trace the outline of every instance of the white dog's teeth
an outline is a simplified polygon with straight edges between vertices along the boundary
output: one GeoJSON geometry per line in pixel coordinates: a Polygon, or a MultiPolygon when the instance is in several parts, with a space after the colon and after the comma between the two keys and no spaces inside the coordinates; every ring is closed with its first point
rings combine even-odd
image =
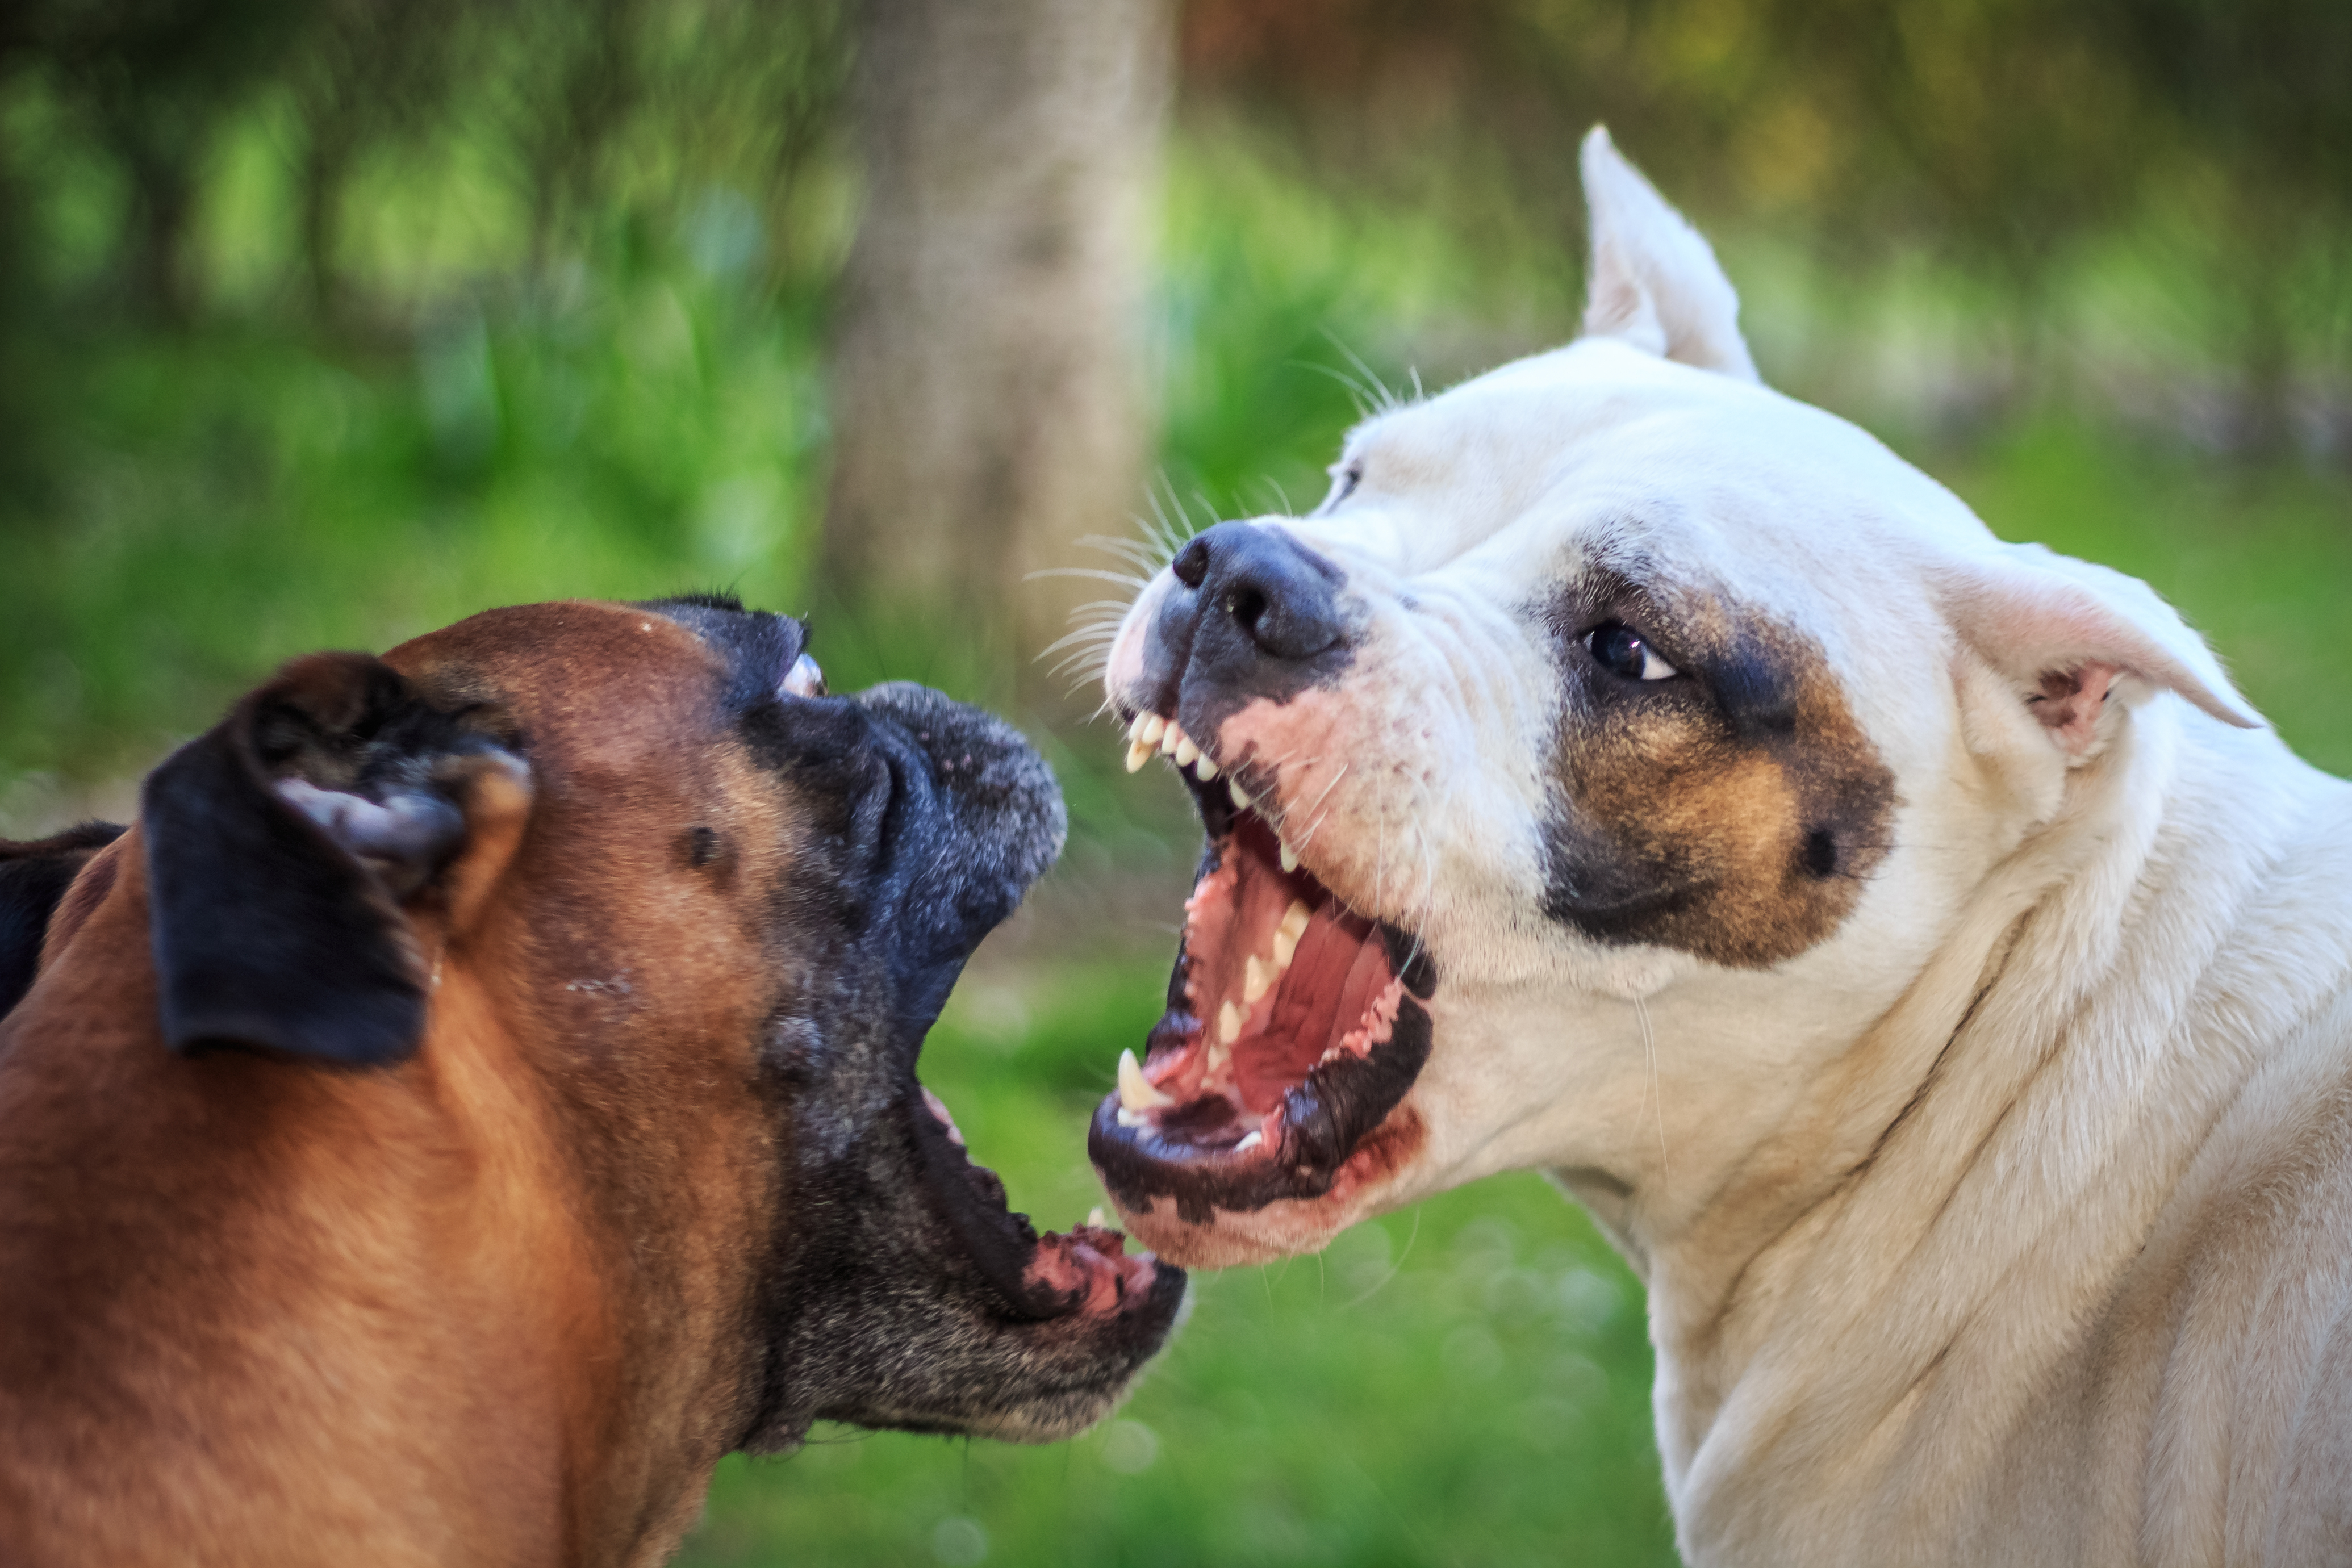
{"type": "Polygon", "coordinates": [[[1253,1004],[1263,997],[1269,988],[1279,971],[1269,960],[1252,955],[1246,961],[1244,991],[1244,1002],[1253,1004]]]}
{"type": "Polygon", "coordinates": [[[1233,1146],[1231,1153],[1237,1155],[1246,1153],[1261,1145],[1264,1142],[1264,1134],[1262,1130],[1254,1130],[1233,1146]]]}
{"type": "Polygon", "coordinates": [[[1140,716],[1134,738],[1148,746],[1157,747],[1169,727],[1169,721],[1155,713],[1147,712],[1140,716]]]}
{"type": "Polygon", "coordinates": [[[1217,764],[1209,757],[1203,755],[1199,758],[1196,768],[1197,776],[1203,782],[1213,781],[1218,775],[1219,771],[1217,764]]]}
{"type": "Polygon", "coordinates": [[[1087,1215],[1086,1222],[1087,1226],[1097,1228],[1108,1228],[1109,1222],[1105,1210],[1100,1205],[1092,1207],[1087,1215]]]}
{"type": "Polygon", "coordinates": [[[1140,711],[1134,717],[1127,728],[1126,734],[1130,743],[1140,738],[1150,715],[1140,711]]]}
{"type": "Polygon", "coordinates": [[[1294,901],[1277,926],[1273,942],[1273,959],[1277,973],[1287,968],[1293,962],[1297,946],[1310,918],[1306,904],[1302,901],[1294,901]]]}
{"type": "Polygon", "coordinates": [[[1170,719],[1161,732],[1158,743],[1160,751],[1164,755],[1173,755],[1187,742],[1184,733],[1175,720],[1170,719]]]}
{"type": "Polygon", "coordinates": [[[1175,1099],[1158,1089],[1147,1079],[1131,1048],[1122,1051],[1118,1069],[1118,1092],[1123,1113],[1136,1113],[1175,1105],[1175,1099]]]}
{"type": "MultiPolygon", "coordinates": [[[[1279,858],[1282,871],[1286,873],[1295,872],[1299,867],[1299,857],[1295,850],[1285,841],[1279,843],[1279,858]]],[[[1138,764],[1130,763],[1129,770],[1133,771],[1138,764]]]]}
{"type": "Polygon", "coordinates": [[[1236,809],[1246,810],[1251,808],[1252,800],[1237,780],[1229,776],[1227,780],[1229,794],[1236,809]]]}
{"type": "Polygon", "coordinates": [[[1239,1039],[1244,1024],[1244,1016],[1240,1008],[1229,998],[1222,1004],[1219,1015],[1219,1039],[1221,1043],[1229,1045],[1239,1039]]]}
{"type": "Polygon", "coordinates": [[[1125,759],[1125,769],[1131,774],[1137,772],[1154,754],[1154,747],[1139,739],[1129,744],[1125,759]]]}
{"type": "Polygon", "coordinates": [[[1139,1128],[1149,1124],[1150,1119],[1146,1114],[1129,1110],[1122,1106],[1116,1113],[1116,1120],[1120,1126],[1131,1129],[1139,1128]]]}
{"type": "Polygon", "coordinates": [[[1190,768],[1202,757],[1201,751],[1189,737],[1180,737],[1178,744],[1171,755],[1180,770],[1190,768]]]}

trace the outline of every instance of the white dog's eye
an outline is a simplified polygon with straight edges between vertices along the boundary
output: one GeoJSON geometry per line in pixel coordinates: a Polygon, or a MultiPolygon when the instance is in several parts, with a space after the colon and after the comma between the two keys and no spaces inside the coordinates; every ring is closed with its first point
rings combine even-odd
{"type": "Polygon", "coordinates": [[[1332,466],[1328,471],[1333,478],[1333,489],[1318,511],[1328,512],[1348,498],[1359,486],[1364,475],[1364,463],[1360,457],[1332,466]]]}
{"type": "Polygon", "coordinates": [[[786,695],[802,697],[819,697],[826,695],[827,689],[820,667],[807,653],[803,653],[789,670],[781,684],[781,691],[786,695]]]}
{"type": "Polygon", "coordinates": [[[1674,676],[1680,672],[1657,654],[1640,633],[1622,622],[1608,622],[1587,632],[1584,641],[1594,659],[1605,668],[1624,678],[1655,682],[1674,676]]]}

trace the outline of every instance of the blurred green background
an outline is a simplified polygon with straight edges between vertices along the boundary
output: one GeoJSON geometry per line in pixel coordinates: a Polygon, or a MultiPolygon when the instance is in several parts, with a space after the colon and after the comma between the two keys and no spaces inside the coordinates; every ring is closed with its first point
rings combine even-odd
{"type": "MultiPolygon", "coordinates": [[[[282,659],[322,645],[381,648],[494,602],[719,588],[814,618],[816,651],[838,686],[906,675],[1016,710],[1056,763],[1074,807],[1072,850],[1022,918],[983,954],[926,1056],[925,1074],[1041,1225],[1063,1226],[1099,1199],[1083,1160],[1083,1117],[1154,1011],[1192,842],[1175,789],[1154,769],[1130,780],[1031,620],[1002,612],[1047,570],[1121,568],[1077,535],[1145,536],[1313,501],[1341,434],[1368,400],[1446,382],[1573,334],[1582,287],[1574,140],[1596,119],[1715,238],[1768,380],[1858,420],[1951,485],[2000,532],[2107,561],[2149,580],[2214,640],[2252,698],[2306,756],[2340,773],[2352,758],[2352,9],[2323,0],[1004,0],[797,4],[686,0],[24,0],[0,13],[0,834],[128,810],[138,774],[282,659]],[[917,275],[905,254],[957,253],[953,197],[1013,174],[1033,182],[980,207],[1097,193],[1031,226],[1052,298],[1108,302],[1013,323],[985,361],[966,306],[929,319],[928,361],[874,337],[917,275]],[[1045,479],[1003,499],[940,476],[957,408],[1001,406],[1045,433],[1070,423],[1021,356],[1059,330],[1055,352],[1106,355],[1121,440],[996,455],[1045,479]],[[956,166],[943,68],[975,125],[1045,144],[1020,112],[1111,70],[1076,44],[1116,21],[1119,88],[1067,141],[1124,150],[1094,172],[956,166]],[[1099,500],[1025,501],[1090,463],[1099,500]],[[931,560],[974,559],[984,566],[943,592],[931,560]],[[870,549],[914,493],[933,508],[870,549]]],[[[1193,1319],[1117,1421],[1042,1450],[830,1431],[792,1459],[726,1466],[689,1563],[1645,1563],[1673,1556],[1648,1420],[1641,1292],[1578,1213],[1530,1175],[1486,1183],[1349,1233],[1323,1258],[1201,1280],[1193,1319]]]]}

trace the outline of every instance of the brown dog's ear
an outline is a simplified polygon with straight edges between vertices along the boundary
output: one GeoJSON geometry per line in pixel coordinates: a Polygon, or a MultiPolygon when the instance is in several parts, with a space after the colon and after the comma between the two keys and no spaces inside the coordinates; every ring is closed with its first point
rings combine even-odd
{"type": "Polygon", "coordinates": [[[91,821],[40,841],[20,842],[0,840],[0,1016],[11,1010],[31,987],[52,916],[71,883],[91,858],[124,831],[115,824],[91,821]]]}
{"type": "Polygon", "coordinates": [[[184,1055],[223,1045],[359,1067],[399,1062],[414,1053],[423,1032],[427,985],[404,903],[425,894],[467,846],[469,806],[488,796],[517,821],[529,800],[528,770],[468,714],[436,707],[389,666],[368,655],[329,653],[296,661],[240,703],[219,727],[179,750],[148,778],[142,798],[152,946],[166,1043],[184,1055]]]}

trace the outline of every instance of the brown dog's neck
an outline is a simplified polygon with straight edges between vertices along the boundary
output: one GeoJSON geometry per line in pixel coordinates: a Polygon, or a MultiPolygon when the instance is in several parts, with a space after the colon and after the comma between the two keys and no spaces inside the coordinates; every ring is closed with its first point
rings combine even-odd
{"type": "Polygon", "coordinates": [[[723,1442],[676,1443],[690,1391],[646,1386],[633,1366],[676,1364],[677,1347],[625,1343],[614,1290],[681,1290],[630,1270],[609,1214],[559,1156],[560,1114],[462,958],[445,959],[425,1048],[399,1068],[348,1071],[220,1051],[183,1059],[159,1040],[142,866],[134,833],[62,908],[38,991],[0,1026],[0,1540],[24,1543],[41,1519],[96,1521],[61,1553],[131,1563],[161,1542],[198,1545],[223,1560],[478,1563],[629,1561],[625,1542],[676,1536],[671,1515],[692,1503],[723,1442]],[[684,1448],[700,1474],[657,1473],[650,1457],[684,1448]],[[646,1439],[614,1440],[641,1422],[646,1439]]]}

